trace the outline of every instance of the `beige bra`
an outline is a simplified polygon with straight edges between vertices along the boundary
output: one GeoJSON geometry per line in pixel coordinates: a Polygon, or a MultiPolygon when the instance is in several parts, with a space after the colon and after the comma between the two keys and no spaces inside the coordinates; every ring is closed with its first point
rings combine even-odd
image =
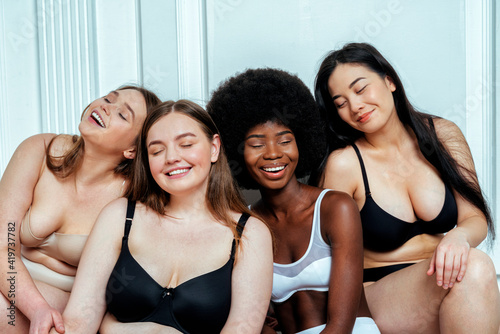
{"type": "Polygon", "coordinates": [[[22,222],[20,230],[21,243],[25,246],[35,248],[42,250],[44,254],[69,264],[76,267],[78,264],[85,244],[88,236],[83,234],[67,234],[54,232],[46,237],[40,238],[34,235],[31,230],[30,223],[31,207],[30,207],[22,222]]]}

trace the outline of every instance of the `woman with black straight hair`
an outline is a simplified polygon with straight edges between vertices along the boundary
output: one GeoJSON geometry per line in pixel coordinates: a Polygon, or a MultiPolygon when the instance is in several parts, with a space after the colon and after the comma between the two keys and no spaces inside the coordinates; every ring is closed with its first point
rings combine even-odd
{"type": "Polygon", "coordinates": [[[500,300],[493,263],[486,254],[476,248],[486,237],[489,231],[492,241],[495,233],[488,206],[481,192],[469,147],[459,128],[451,121],[417,111],[409,102],[400,79],[392,66],[373,46],[363,43],[352,43],[326,55],[316,76],[315,95],[326,129],[329,152],[312,181],[324,187],[347,192],[354,198],[360,210],[363,232],[364,254],[364,280],[367,303],[373,318],[383,333],[402,332],[449,333],[497,333],[500,325],[500,300]]]}

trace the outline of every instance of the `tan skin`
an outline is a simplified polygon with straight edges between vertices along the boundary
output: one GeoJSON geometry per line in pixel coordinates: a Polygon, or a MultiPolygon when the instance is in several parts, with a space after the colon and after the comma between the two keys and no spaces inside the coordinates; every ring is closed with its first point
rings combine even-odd
{"type": "MultiPolygon", "coordinates": [[[[315,203],[322,189],[302,184],[296,179],[295,172],[299,156],[293,133],[287,127],[270,122],[256,126],[248,131],[244,149],[245,164],[250,174],[259,184],[262,197],[252,208],[268,223],[275,237],[274,263],[288,264],[299,260],[305,253],[309,244],[315,203]],[[285,167],[281,172],[267,172],[262,168],[285,167]]],[[[326,193],[321,204],[321,234],[326,243],[332,246],[332,268],[329,292],[310,291],[299,291],[283,303],[273,305],[283,333],[293,333],[327,323],[322,333],[350,333],[353,327],[362,290],[361,279],[362,251],[360,221],[356,205],[347,194],[335,191],[326,193]]],[[[262,333],[274,333],[271,328],[265,327],[262,333]]]]}
{"type": "MultiPolygon", "coordinates": [[[[142,94],[134,90],[121,90],[113,92],[91,103],[80,124],[80,131],[85,143],[85,149],[83,162],[76,172],[64,179],[58,178],[46,166],[45,149],[55,134],[43,134],[30,137],[21,144],[14,154],[0,182],[0,215],[2,227],[1,257],[3,274],[8,270],[3,266],[7,263],[7,223],[16,222],[15,245],[15,265],[17,286],[15,300],[17,308],[15,327],[2,328],[2,332],[7,331],[17,333],[46,333],[54,325],[59,333],[64,331],[60,314],[64,309],[69,297],[69,293],[49,284],[33,280],[21,260],[21,243],[19,233],[21,221],[31,205],[31,217],[30,224],[32,232],[35,236],[44,237],[56,232],[66,234],[77,234],[88,235],[101,209],[108,203],[122,195],[124,177],[114,174],[114,168],[124,159],[134,158],[135,150],[134,141],[146,116],[146,105],[142,94]],[[98,111],[106,127],[99,126],[88,117],[92,111],[98,111]]],[[[36,262],[42,263],[57,272],[68,275],[75,275],[76,268],[35,248],[24,248],[23,255],[36,262]]],[[[51,148],[52,155],[60,155],[68,149],[72,136],[64,135],[56,138],[51,148]]],[[[8,294],[9,287],[1,279],[0,288],[4,296],[8,294]]],[[[1,297],[2,308],[10,302],[5,297],[1,297]]],[[[6,321],[2,321],[0,326],[6,326],[6,321]]]]}
{"type": "MultiPolygon", "coordinates": [[[[366,283],[365,290],[368,305],[375,321],[383,333],[417,332],[434,333],[497,333],[500,323],[500,301],[493,264],[487,255],[474,248],[486,237],[487,227],[485,217],[479,210],[453,190],[458,210],[457,227],[443,235],[417,235],[395,250],[383,253],[364,250],[364,268],[370,268],[402,263],[418,263],[384,277],[380,281],[366,283]]],[[[331,95],[342,119],[366,135],[355,143],[360,149],[367,172],[373,199],[386,212],[409,223],[418,219],[431,220],[439,214],[444,202],[444,184],[435,168],[421,154],[413,131],[401,123],[397,115],[392,94],[397,88],[389,77],[382,78],[364,66],[356,64],[340,64],[333,72],[328,82],[331,95]]],[[[360,164],[351,146],[333,152],[329,157],[322,186],[342,190],[351,195],[361,210],[365,201],[365,193],[360,164]]],[[[474,170],[472,157],[464,137],[456,125],[444,119],[434,119],[437,137],[461,166],[474,170]]],[[[469,177],[473,183],[478,179],[469,177]]]]}

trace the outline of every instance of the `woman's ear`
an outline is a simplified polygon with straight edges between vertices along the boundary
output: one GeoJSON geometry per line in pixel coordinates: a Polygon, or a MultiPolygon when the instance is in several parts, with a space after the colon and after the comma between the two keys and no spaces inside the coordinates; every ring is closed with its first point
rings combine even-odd
{"type": "Polygon", "coordinates": [[[124,151],[123,150],[123,155],[126,159],[130,159],[130,160],[135,158],[136,154],[136,146],[134,146],[129,149],[124,151]]]}
{"type": "Polygon", "coordinates": [[[392,92],[396,91],[396,85],[394,83],[393,79],[387,75],[386,74],[385,81],[387,86],[391,91],[392,92]]]}
{"type": "Polygon", "coordinates": [[[221,143],[220,136],[217,134],[216,133],[213,137],[211,145],[211,162],[214,163],[217,161],[219,156],[221,143]]]}

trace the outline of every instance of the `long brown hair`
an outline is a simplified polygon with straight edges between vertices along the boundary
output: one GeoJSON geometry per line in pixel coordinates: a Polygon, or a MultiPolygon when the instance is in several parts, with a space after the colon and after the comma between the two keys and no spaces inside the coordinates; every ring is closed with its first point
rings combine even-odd
{"type": "MultiPolygon", "coordinates": [[[[55,156],[50,153],[53,142],[58,136],[53,137],[46,148],[46,163],[48,168],[57,176],[61,178],[65,178],[72,174],[78,167],[82,161],[84,150],[84,142],[82,137],[77,135],[73,135],[72,140],[72,145],[63,155],[55,156]]],[[[116,90],[125,90],[129,89],[138,91],[142,94],[145,100],[147,114],[149,114],[150,110],[161,102],[161,101],[156,94],[140,86],[126,85],[119,88],[116,90]]],[[[132,160],[128,159],[123,159],[115,169],[115,173],[130,178],[132,170],[132,160]]],[[[90,104],[83,110],[81,118],[86,113],[90,105],[90,104]]],[[[135,145],[138,144],[138,135],[135,140],[135,145]]]]}
{"type": "MultiPolygon", "coordinates": [[[[140,136],[137,154],[134,160],[134,170],[132,179],[124,195],[132,200],[141,202],[161,215],[165,215],[165,208],[171,197],[154,180],[150,170],[146,143],[148,132],[155,123],[168,114],[175,112],[188,116],[198,123],[209,141],[213,140],[214,135],[219,135],[219,131],[209,114],[200,106],[193,102],[186,100],[176,101],[167,101],[162,103],[152,110],[146,119],[140,136]]],[[[232,229],[235,239],[240,240],[237,231],[237,224],[230,215],[231,211],[245,213],[253,215],[245,205],[240,192],[232,176],[222,143],[221,144],[219,156],[216,162],[212,163],[208,178],[208,185],[206,193],[206,199],[209,210],[214,218],[232,229]]]]}

